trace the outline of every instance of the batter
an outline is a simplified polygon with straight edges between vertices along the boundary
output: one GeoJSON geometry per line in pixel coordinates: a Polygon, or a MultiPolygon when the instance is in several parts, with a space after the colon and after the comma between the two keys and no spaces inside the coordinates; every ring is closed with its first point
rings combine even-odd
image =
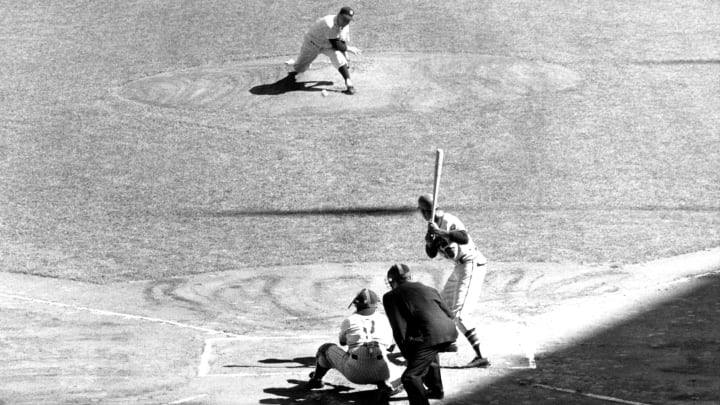
{"type": "Polygon", "coordinates": [[[486,258],[477,248],[462,222],[455,216],[437,209],[435,217],[431,219],[433,197],[429,195],[421,195],[418,200],[418,207],[428,224],[428,230],[425,238],[426,244],[425,249],[428,256],[433,259],[439,254],[443,257],[454,262],[454,268],[440,294],[454,315],[454,320],[459,330],[466,338],[472,346],[476,355],[466,367],[487,367],[490,363],[481,353],[479,340],[475,328],[469,325],[469,316],[476,308],[480,298],[480,292],[486,273],[486,258]]]}

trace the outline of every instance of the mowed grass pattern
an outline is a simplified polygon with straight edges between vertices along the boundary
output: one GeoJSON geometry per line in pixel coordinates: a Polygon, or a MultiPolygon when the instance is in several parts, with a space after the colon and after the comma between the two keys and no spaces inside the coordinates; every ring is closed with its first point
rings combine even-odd
{"type": "MultiPolygon", "coordinates": [[[[351,28],[354,44],[366,51],[366,58],[391,52],[410,52],[430,59],[442,54],[494,55],[563,66],[583,77],[578,87],[559,92],[539,91],[481,107],[474,101],[426,112],[398,108],[331,111],[325,115],[311,109],[273,117],[250,111],[161,108],[130,102],[117,96],[117,90],[131,82],[162,73],[206,66],[232,69],[251,60],[295,57],[304,31],[315,18],[336,11],[340,4],[321,2],[208,1],[200,3],[168,1],[109,4],[83,1],[26,3],[2,1],[5,17],[0,32],[4,39],[0,49],[0,235],[3,270],[100,282],[168,277],[257,266],[378,261],[422,260],[424,223],[412,210],[418,194],[431,191],[434,149],[446,150],[440,204],[464,219],[476,241],[491,261],[631,263],[717,246],[720,238],[720,143],[717,131],[720,126],[720,56],[713,33],[718,33],[720,4],[708,2],[559,2],[488,2],[360,1],[353,3],[358,15],[351,28]]],[[[412,76],[413,68],[398,58],[398,68],[412,76]]],[[[455,79],[459,84],[469,78],[459,69],[455,79]]],[[[355,80],[361,97],[364,83],[355,80]]]]}

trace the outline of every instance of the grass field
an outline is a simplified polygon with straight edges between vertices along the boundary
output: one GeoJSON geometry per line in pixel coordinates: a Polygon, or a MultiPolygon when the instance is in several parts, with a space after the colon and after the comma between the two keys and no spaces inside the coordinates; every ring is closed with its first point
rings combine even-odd
{"type": "MultiPolygon", "coordinates": [[[[531,90],[485,104],[473,96],[429,113],[390,106],[380,111],[369,108],[320,110],[293,108],[276,117],[251,104],[246,110],[161,108],[131,103],[114,96],[113,90],[145,77],[191,68],[233,69],[256,58],[293,57],[305,28],[318,16],[337,8],[331,3],[261,2],[138,2],[119,5],[91,2],[5,3],[2,84],[2,207],[3,265],[5,270],[96,281],[156,278],[258,265],[421,259],[421,218],[401,209],[413,206],[418,193],[430,191],[434,148],[443,147],[447,154],[441,197],[444,206],[464,218],[486,255],[496,261],[632,263],[718,245],[720,148],[716,130],[720,125],[717,73],[720,65],[712,33],[717,31],[717,4],[704,2],[638,4],[627,2],[565,4],[551,1],[535,12],[526,3],[458,2],[358,2],[352,41],[366,51],[365,61],[389,52],[411,52],[430,62],[447,53],[468,61],[463,72],[444,66],[445,82],[472,87],[474,54],[555,63],[582,78],[574,89],[558,91],[531,90]],[[391,213],[366,214],[387,207],[391,213]]],[[[398,56],[391,67],[407,74],[407,94],[422,88],[412,77],[423,77],[398,56]]],[[[266,74],[247,79],[247,88],[279,79],[278,66],[268,65],[266,74]]],[[[358,103],[362,104],[363,76],[358,74],[358,103]]]]}
{"type": "MultiPolygon", "coordinates": [[[[491,262],[560,264],[619,267],[720,246],[720,49],[720,3],[708,0],[543,2],[513,1],[356,1],[357,16],[351,27],[353,44],[365,51],[351,66],[358,95],[331,94],[327,99],[312,91],[256,96],[251,89],[272,84],[284,76],[283,61],[296,56],[305,30],[317,17],[337,11],[341,4],[323,1],[104,1],[0,2],[0,271],[106,285],[265,268],[323,264],[361,266],[365,263],[422,262],[424,223],[414,210],[417,195],[431,191],[435,149],[447,152],[439,203],[465,221],[476,243],[491,262]]],[[[340,76],[320,59],[308,78],[340,84],[340,76]]]]}

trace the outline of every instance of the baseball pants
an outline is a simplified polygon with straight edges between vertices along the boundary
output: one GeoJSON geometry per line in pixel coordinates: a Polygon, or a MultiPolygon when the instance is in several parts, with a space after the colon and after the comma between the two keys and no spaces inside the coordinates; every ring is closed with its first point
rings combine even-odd
{"type": "Polygon", "coordinates": [[[485,264],[479,264],[474,261],[469,261],[464,263],[456,263],[453,271],[449,277],[442,291],[441,296],[454,315],[454,320],[460,331],[464,334],[473,327],[468,326],[468,319],[478,306],[482,286],[487,270],[485,264]]]}
{"type": "Polygon", "coordinates": [[[313,61],[321,54],[326,55],[330,60],[333,66],[337,69],[344,65],[349,64],[346,56],[343,52],[335,50],[331,48],[321,47],[306,38],[301,47],[300,53],[295,62],[294,67],[294,72],[301,73],[307,71],[313,61]]]}
{"type": "Polygon", "coordinates": [[[415,350],[407,354],[406,358],[407,362],[407,367],[402,375],[401,380],[407,394],[410,405],[429,405],[425,385],[430,391],[443,392],[443,387],[439,362],[438,347],[429,347],[415,350]]]}
{"type": "Polygon", "coordinates": [[[376,384],[381,382],[397,380],[402,372],[398,366],[387,360],[386,352],[378,347],[359,347],[347,352],[339,346],[334,344],[327,344],[322,346],[318,352],[317,359],[318,365],[328,369],[333,368],[337,370],[346,378],[350,381],[357,384],[376,384]]]}

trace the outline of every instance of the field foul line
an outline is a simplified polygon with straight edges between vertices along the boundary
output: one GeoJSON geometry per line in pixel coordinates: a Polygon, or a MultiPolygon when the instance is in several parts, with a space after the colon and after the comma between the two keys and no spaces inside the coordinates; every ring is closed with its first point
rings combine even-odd
{"type": "Polygon", "coordinates": [[[200,394],[202,395],[198,395],[186,398],[171,402],[167,405],[174,405],[181,404],[193,401],[207,396],[207,394],[200,394]]]}
{"type": "Polygon", "coordinates": [[[624,400],[618,398],[595,394],[583,392],[579,390],[561,388],[543,384],[539,384],[535,383],[537,384],[532,384],[532,386],[545,389],[579,395],[591,398],[598,399],[618,403],[630,405],[651,405],[651,404],[633,401],[624,400]]]}
{"type": "Polygon", "coordinates": [[[117,312],[97,309],[47,300],[11,294],[0,293],[0,297],[2,297],[29,302],[39,303],[64,308],[87,312],[99,315],[103,315],[150,322],[164,324],[186,329],[190,329],[213,334],[221,334],[238,338],[243,337],[230,332],[222,331],[196,326],[175,321],[158,318],[150,317],[117,312]]]}
{"type": "MultiPolygon", "coordinates": [[[[273,340],[288,340],[311,339],[316,340],[323,339],[327,340],[329,336],[321,335],[307,335],[285,336],[242,336],[236,335],[232,337],[218,338],[209,338],[205,340],[205,344],[198,368],[198,377],[239,376],[247,376],[247,374],[210,374],[210,360],[212,356],[213,344],[216,342],[225,341],[243,341],[256,340],[260,341],[273,340]]],[[[287,372],[281,372],[283,373],[265,374],[266,375],[281,375],[290,374],[287,372]]]]}

